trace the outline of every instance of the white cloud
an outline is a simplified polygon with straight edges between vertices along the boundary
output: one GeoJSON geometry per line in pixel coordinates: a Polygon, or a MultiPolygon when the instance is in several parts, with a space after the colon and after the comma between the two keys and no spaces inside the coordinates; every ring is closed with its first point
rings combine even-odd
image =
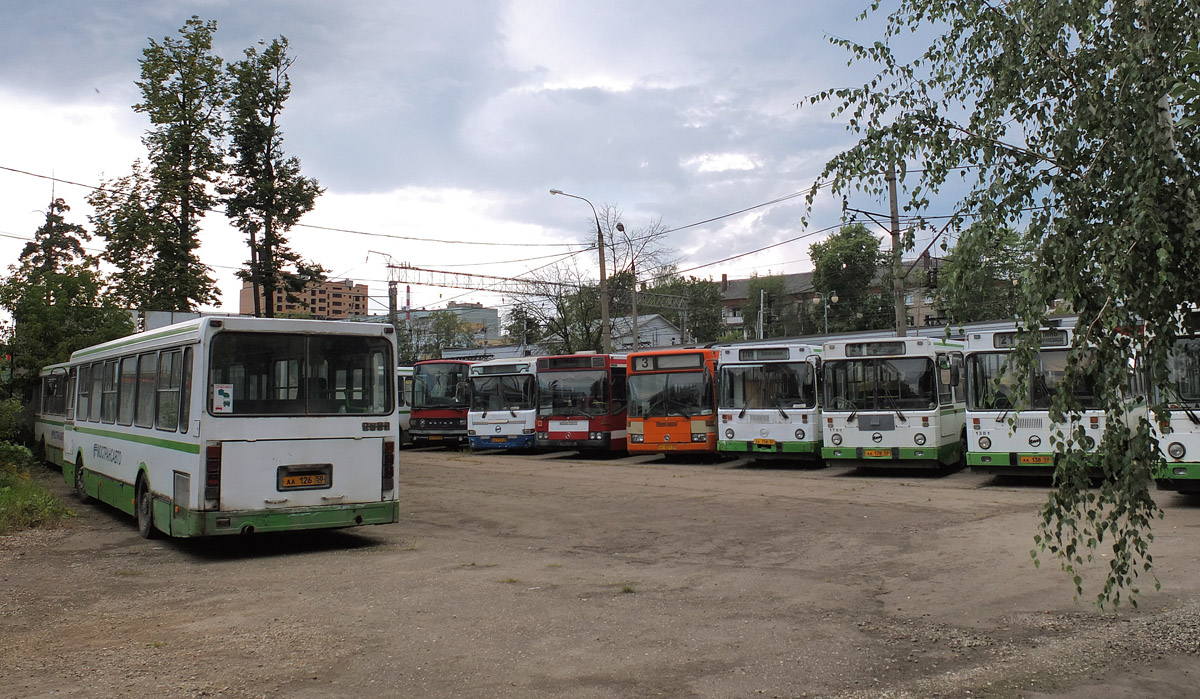
{"type": "Polygon", "coordinates": [[[707,153],[682,160],[682,165],[691,168],[699,173],[734,171],[749,171],[757,168],[761,165],[754,159],[743,153],[707,153]]]}

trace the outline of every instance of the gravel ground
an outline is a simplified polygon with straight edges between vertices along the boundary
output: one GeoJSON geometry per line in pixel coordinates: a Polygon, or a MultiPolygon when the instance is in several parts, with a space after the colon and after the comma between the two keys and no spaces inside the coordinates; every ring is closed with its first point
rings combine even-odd
{"type": "MultiPolygon", "coordinates": [[[[644,457],[587,460],[568,455],[493,455],[402,451],[402,520],[399,524],[334,532],[195,541],[141,541],[132,520],[100,505],[79,506],[63,527],[0,537],[0,697],[301,697],[356,696],[482,697],[1092,697],[1200,696],[1200,551],[1200,501],[1161,493],[1166,518],[1155,529],[1154,557],[1161,592],[1145,579],[1139,607],[1104,613],[1072,597],[1073,585],[1051,560],[1035,570],[1028,556],[1046,483],[1004,481],[970,473],[934,474],[769,467],[742,462],[669,464],[644,457]]],[[[55,471],[39,474],[65,500],[70,492],[55,471]]]]}

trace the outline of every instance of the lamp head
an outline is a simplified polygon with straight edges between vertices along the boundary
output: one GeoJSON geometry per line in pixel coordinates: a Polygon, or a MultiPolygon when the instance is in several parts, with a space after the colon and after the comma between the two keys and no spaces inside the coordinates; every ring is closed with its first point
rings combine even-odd
{"type": "Polygon", "coordinates": [[[560,190],[556,189],[550,189],[549,191],[551,195],[556,195],[564,193],[560,190]]]}
{"type": "Polygon", "coordinates": [[[616,230],[623,233],[625,232],[625,228],[623,224],[624,223],[618,222],[616,225],[616,230]]]}

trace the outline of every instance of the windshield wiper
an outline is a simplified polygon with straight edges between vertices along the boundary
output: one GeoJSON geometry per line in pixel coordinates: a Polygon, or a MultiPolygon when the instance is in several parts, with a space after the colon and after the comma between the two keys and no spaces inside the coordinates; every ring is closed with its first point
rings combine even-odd
{"type": "Polygon", "coordinates": [[[777,403],[775,407],[784,419],[789,419],[789,415],[784,411],[782,403],[777,403]]]}
{"type": "Polygon", "coordinates": [[[738,415],[738,419],[742,419],[747,411],[748,407],[748,402],[744,402],[742,407],[738,415]]]}
{"type": "Polygon", "coordinates": [[[1197,415],[1183,398],[1176,386],[1171,386],[1170,389],[1178,401],[1180,409],[1182,410],[1193,424],[1200,425],[1200,416],[1197,415]]]}
{"type": "Polygon", "coordinates": [[[905,422],[908,420],[899,409],[896,401],[885,388],[882,393],[891,406],[892,410],[894,411],[901,422],[905,422]]]}

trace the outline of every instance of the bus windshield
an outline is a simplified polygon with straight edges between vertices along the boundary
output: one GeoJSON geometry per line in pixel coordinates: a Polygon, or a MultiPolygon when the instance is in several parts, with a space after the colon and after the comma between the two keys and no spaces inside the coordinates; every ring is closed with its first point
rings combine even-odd
{"type": "Polygon", "coordinates": [[[414,367],[413,378],[414,383],[413,410],[428,409],[468,409],[470,402],[470,385],[468,377],[468,364],[449,363],[447,364],[419,364],[414,367]]]}
{"type": "Polygon", "coordinates": [[[722,367],[719,384],[721,388],[719,407],[730,409],[756,409],[809,408],[814,406],[816,397],[810,365],[804,362],[792,362],[757,365],[727,365],[722,367]]]}
{"type": "Polygon", "coordinates": [[[474,376],[471,381],[471,411],[482,412],[506,410],[529,410],[535,408],[536,377],[529,374],[522,375],[495,376],[474,376]]]}
{"type": "Polygon", "coordinates": [[[393,411],[394,388],[390,378],[392,358],[389,343],[382,338],[351,335],[308,335],[273,333],[231,332],[220,332],[212,338],[208,390],[210,411],[217,415],[293,416],[347,413],[385,415],[393,411]]]}
{"type": "Polygon", "coordinates": [[[712,415],[714,411],[712,383],[707,373],[701,372],[634,374],[629,377],[629,417],[712,415]]]}
{"type": "Polygon", "coordinates": [[[539,374],[539,394],[538,415],[545,417],[581,415],[595,416],[608,414],[610,407],[608,372],[597,370],[591,371],[555,371],[539,374]]]}
{"type": "Polygon", "coordinates": [[[934,362],[930,357],[909,357],[826,362],[825,410],[840,411],[873,410],[927,410],[937,406],[938,400],[934,362]]]}
{"type": "Polygon", "coordinates": [[[1168,364],[1169,382],[1173,395],[1168,396],[1169,403],[1181,403],[1187,407],[1200,407],[1200,338],[1188,338],[1177,341],[1175,351],[1168,364]]]}
{"type": "MultiPolygon", "coordinates": [[[[1013,353],[983,353],[971,355],[968,359],[968,408],[980,410],[1009,410],[1017,408],[1044,410],[1049,409],[1056,393],[1065,381],[1069,350],[1044,350],[1035,354],[1029,381],[1029,391],[1024,400],[1017,401],[1016,379],[1011,365],[1013,353]]],[[[1075,397],[1084,408],[1095,408],[1099,406],[1092,383],[1087,377],[1081,377],[1073,390],[1075,397]]]]}

